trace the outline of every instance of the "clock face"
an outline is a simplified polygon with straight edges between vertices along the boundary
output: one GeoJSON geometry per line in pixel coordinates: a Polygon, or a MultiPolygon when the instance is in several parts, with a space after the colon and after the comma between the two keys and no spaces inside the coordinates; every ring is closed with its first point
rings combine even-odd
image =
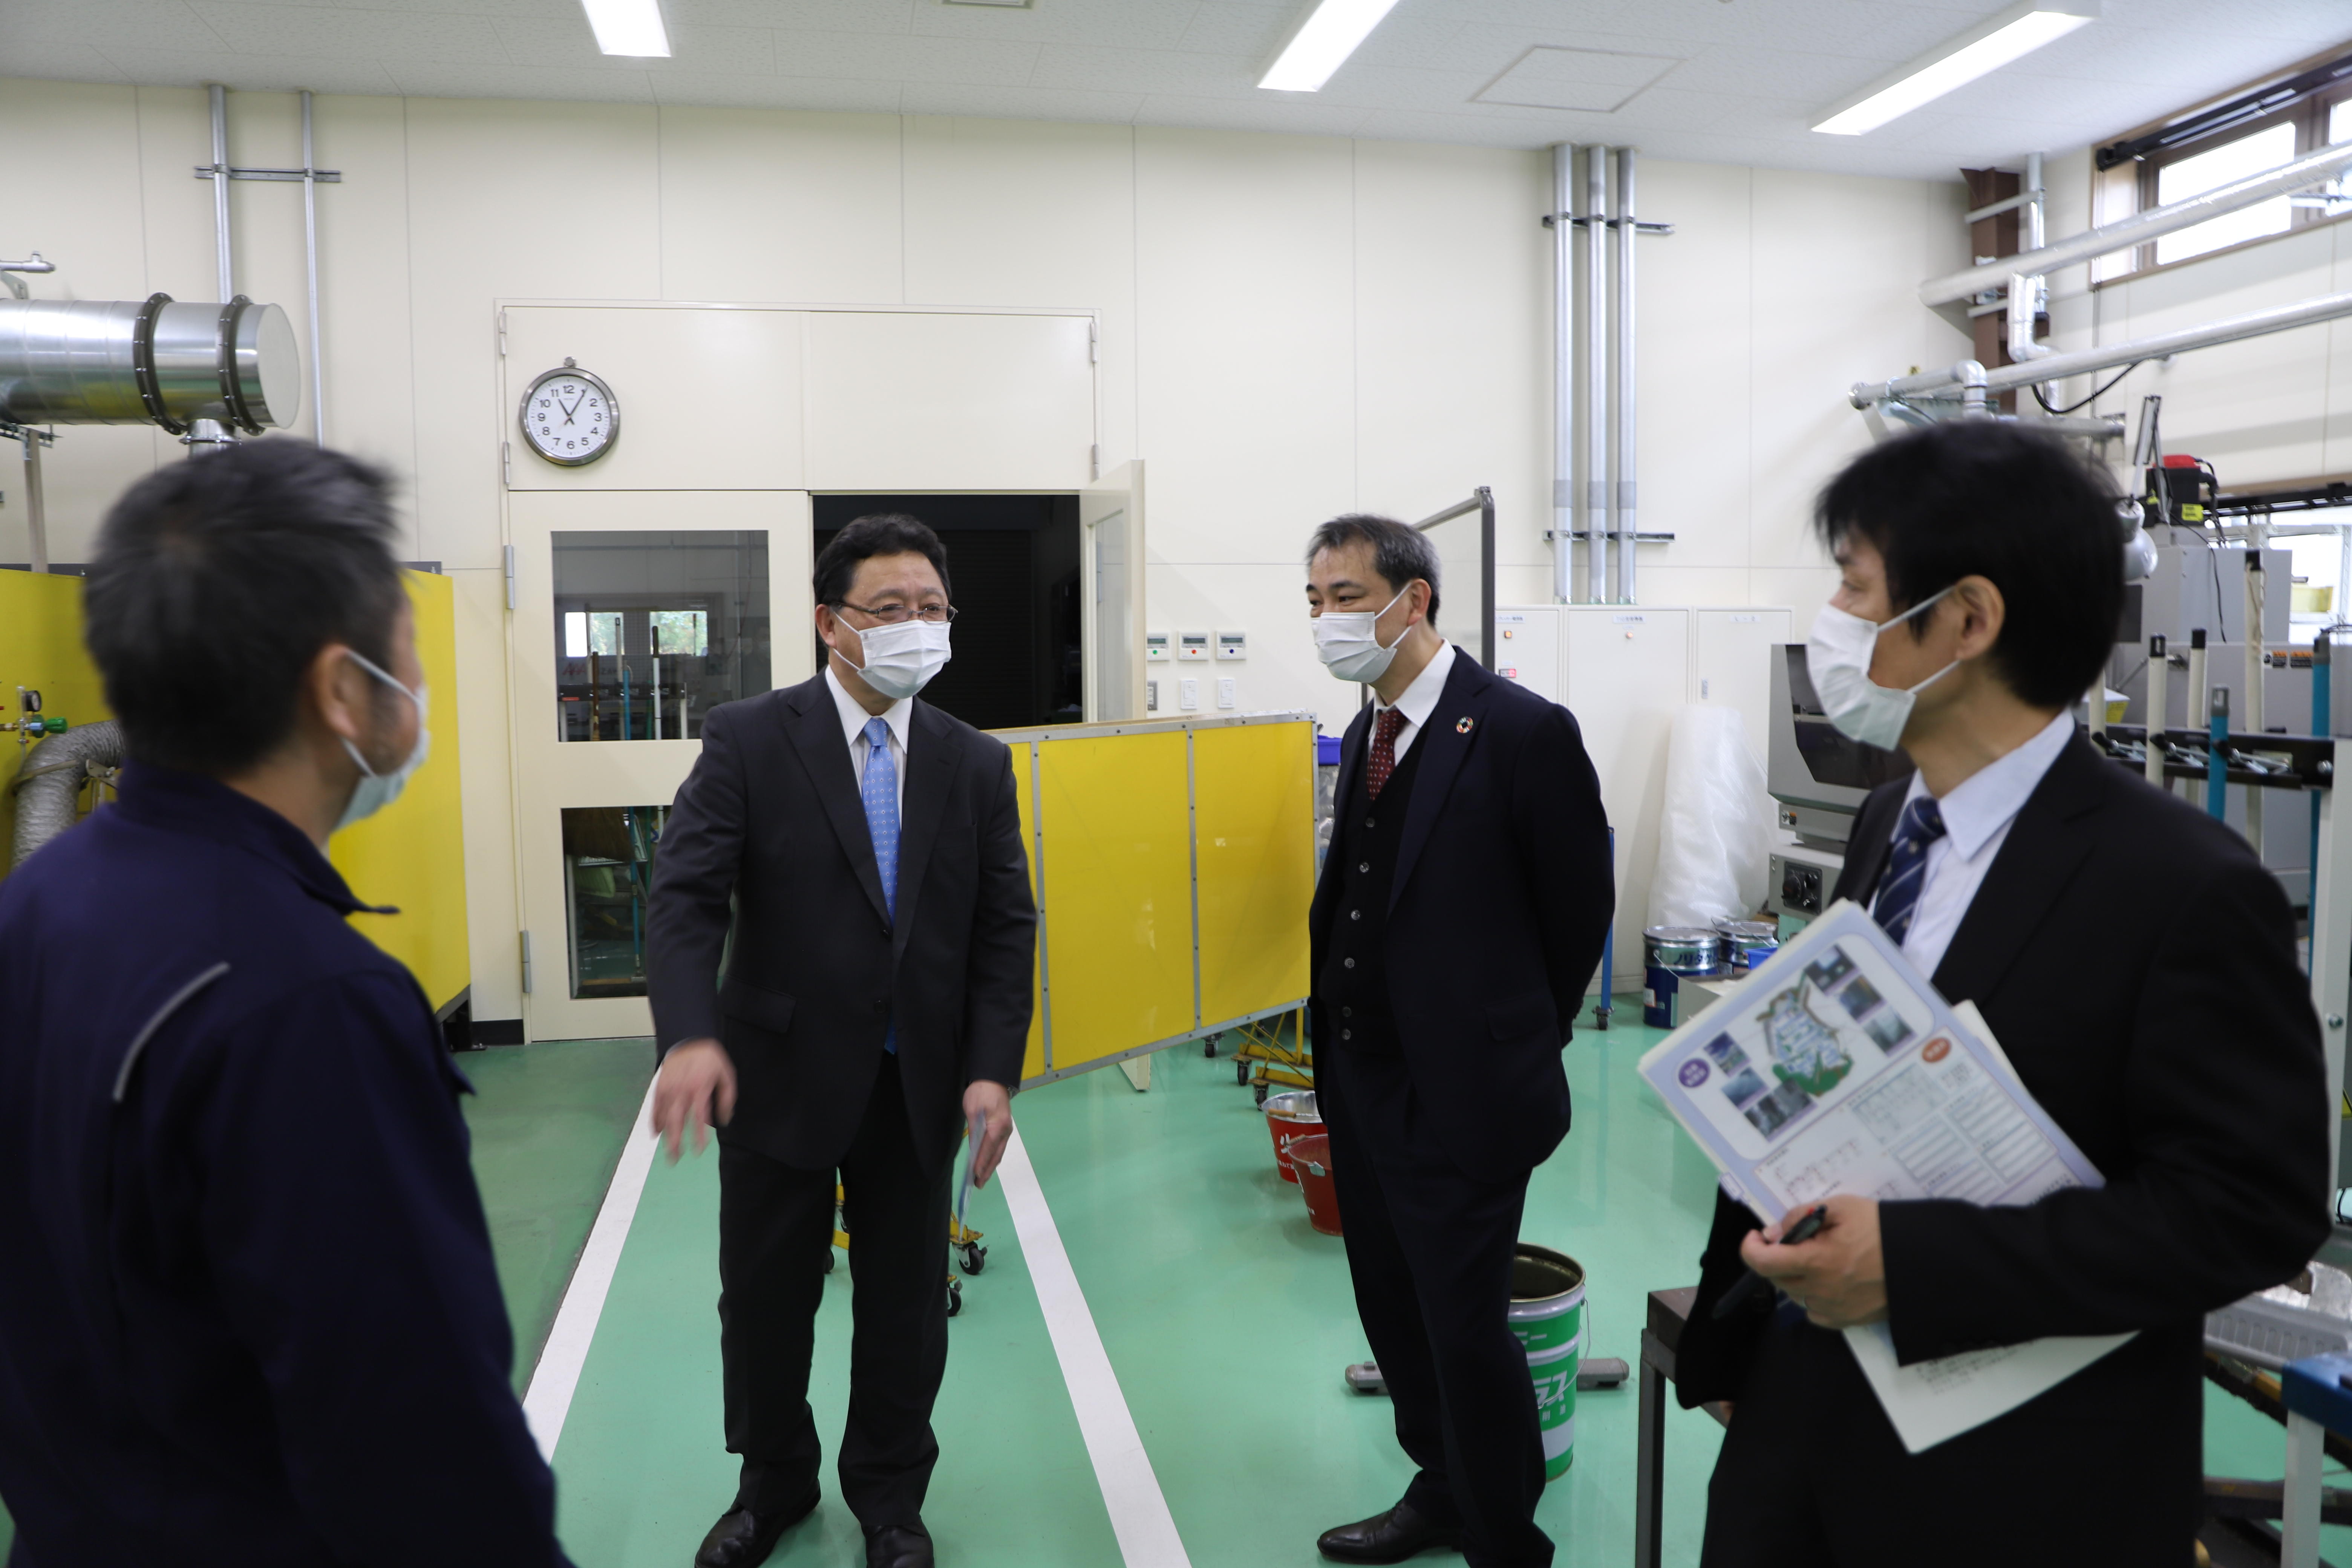
{"type": "Polygon", "coordinates": [[[545,459],[563,466],[579,466],[593,461],[610,449],[617,435],[618,409],[610,391],[600,379],[568,364],[564,368],[545,373],[533,382],[520,410],[520,423],[528,444],[545,459]]]}

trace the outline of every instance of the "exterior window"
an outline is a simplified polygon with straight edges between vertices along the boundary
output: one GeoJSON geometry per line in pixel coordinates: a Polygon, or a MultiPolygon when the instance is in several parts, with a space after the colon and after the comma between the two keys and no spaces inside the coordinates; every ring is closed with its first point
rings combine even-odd
{"type": "MultiPolygon", "coordinates": [[[[2156,172],[2156,205],[2167,205],[2291,162],[2295,155],[2295,126],[2282,123],[2166,164],[2156,172]]],[[[2286,231],[2294,221],[2289,196],[2281,196],[2159,237],[2156,246],[2158,264],[2178,261],[2245,241],[2286,231]]]]}

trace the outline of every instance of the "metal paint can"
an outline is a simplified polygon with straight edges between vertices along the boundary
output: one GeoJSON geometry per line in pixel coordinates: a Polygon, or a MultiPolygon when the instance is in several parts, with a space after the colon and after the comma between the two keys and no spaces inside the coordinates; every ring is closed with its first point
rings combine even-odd
{"type": "Polygon", "coordinates": [[[1521,1241],[1515,1248],[1508,1316],[1512,1331],[1526,1353],[1537,1402],[1548,1480],[1556,1480],[1572,1466],[1577,1372],[1585,1341],[1585,1275],[1580,1264],[1563,1253],[1521,1241]]]}
{"type": "Polygon", "coordinates": [[[1717,920],[1714,926],[1723,939],[1726,960],[1734,969],[1752,967],[1756,955],[1767,956],[1779,946],[1778,922],[1717,920]]]}
{"type": "Polygon", "coordinates": [[[1724,963],[1725,939],[1720,931],[1703,927],[1654,926],[1643,931],[1646,966],[1667,970],[1678,975],[1706,976],[1718,973],[1724,963]]]}

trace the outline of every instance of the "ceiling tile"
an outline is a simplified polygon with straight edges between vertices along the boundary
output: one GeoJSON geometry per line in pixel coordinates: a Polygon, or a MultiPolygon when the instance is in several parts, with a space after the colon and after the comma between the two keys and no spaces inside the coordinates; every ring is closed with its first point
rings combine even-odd
{"type": "Polygon", "coordinates": [[[1179,46],[1194,51],[1237,54],[1260,68],[1268,63],[1298,14],[1297,5],[1244,3],[1241,0],[1202,0],[1179,46]]]}
{"type": "Polygon", "coordinates": [[[774,70],[774,35],[769,28],[677,24],[667,29],[673,53],[668,58],[604,56],[577,7],[569,18],[500,18],[494,24],[510,58],[520,65],[668,71],[677,70],[743,76],[768,74],[774,70]]]}
{"type": "Polygon", "coordinates": [[[895,81],[835,80],[820,78],[770,75],[750,76],[686,70],[647,72],[657,102],[667,106],[764,108],[845,112],[898,113],[901,89],[895,81]]]}
{"type": "Polygon", "coordinates": [[[491,18],[440,13],[429,16],[298,5],[226,3],[222,0],[196,0],[194,9],[234,53],[254,56],[304,56],[394,62],[499,63],[508,58],[491,18]]]}
{"type": "Polygon", "coordinates": [[[247,90],[308,90],[367,95],[395,94],[401,89],[381,62],[368,59],[338,59],[311,56],[256,57],[249,55],[110,47],[101,52],[132,81],[150,86],[198,87],[218,80],[247,90]]]}
{"type": "Polygon", "coordinates": [[[958,83],[972,85],[1020,85],[1027,81],[1040,47],[1024,43],[992,43],[909,35],[886,36],[778,30],[775,36],[776,69],[782,74],[854,79],[958,83]]]}
{"type": "Polygon", "coordinates": [[[85,82],[124,83],[136,79],[99,50],[88,45],[56,41],[17,41],[0,27],[0,45],[9,75],[24,79],[85,82]]]}
{"type": "Polygon", "coordinates": [[[1676,58],[1536,45],[1474,95],[1481,102],[1613,113],[1683,62],[1676,58]]]}
{"type": "Polygon", "coordinates": [[[919,84],[904,89],[901,110],[908,114],[1128,123],[1146,100],[1142,93],[1028,88],[998,88],[949,84],[919,84]]]}
{"type": "Polygon", "coordinates": [[[1193,96],[1242,97],[1256,90],[1253,74],[1239,68],[1232,57],[1172,50],[1117,49],[1066,46],[1046,46],[1039,51],[1030,81],[1037,86],[1076,89],[1177,93],[1193,96]]]}
{"type": "Polygon", "coordinates": [[[0,58],[9,75],[26,74],[26,61],[18,58],[19,50],[34,43],[80,44],[103,49],[117,46],[157,49],[222,50],[225,42],[182,0],[80,0],[70,8],[11,5],[0,11],[0,58]]]}
{"type": "Polygon", "coordinates": [[[470,65],[436,61],[398,63],[387,67],[402,94],[417,97],[532,99],[565,101],[652,103],[655,97],[645,71],[538,68],[495,64],[470,65]]]}
{"type": "Polygon", "coordinates": [[[1043,44],[1089,44],[1140,48],[1176,48],[1183,47],[1183,38],[1200,6],[1199,0],[1035,0],[1028,6],[943,4],[939,0],[919,0],[912,14],[912,30],[934,36],[1043,44]]]}
{"type": "Polygon", "coordinates": [[[725,26],[741,26],[821,31],[900,34],[911,32],[916,7],[937,0],[661,0],[666,16],[675,21],[725,26]]]}

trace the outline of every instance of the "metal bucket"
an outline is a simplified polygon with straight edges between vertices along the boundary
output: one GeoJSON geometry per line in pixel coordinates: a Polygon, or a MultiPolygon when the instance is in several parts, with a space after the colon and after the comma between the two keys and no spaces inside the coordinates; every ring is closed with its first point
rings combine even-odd
{"type": "Polygon", "coordinates": [[[1751,955],[1769,956],[1779,945],[1778,922],[1718,920],[1714,924],[1723,940],[1726,959],[1733,967],[1744,969],[1750,965],[1751,955]]]}
{"type": "Polygon", "coordinates": [[[1585,1336],[1585,1276],[1580,1265],[1565,1254],[1522,1241],[1515,1247],[1509,1319],[1511,1330],[1525,1350],[1535,1391],[1548,1480],[1557,1479],[1572,1466],[1577,1372],[1585,1336]]]}
{"type": "Polygon", "coordinates": [[[1678,975],[1703,976],[1716,974],[1722,967],[1726,938],[1713,928],[1656,926],[1646,929],[1643,933],[1646,966],[1664,969],[1678,975]]]}

